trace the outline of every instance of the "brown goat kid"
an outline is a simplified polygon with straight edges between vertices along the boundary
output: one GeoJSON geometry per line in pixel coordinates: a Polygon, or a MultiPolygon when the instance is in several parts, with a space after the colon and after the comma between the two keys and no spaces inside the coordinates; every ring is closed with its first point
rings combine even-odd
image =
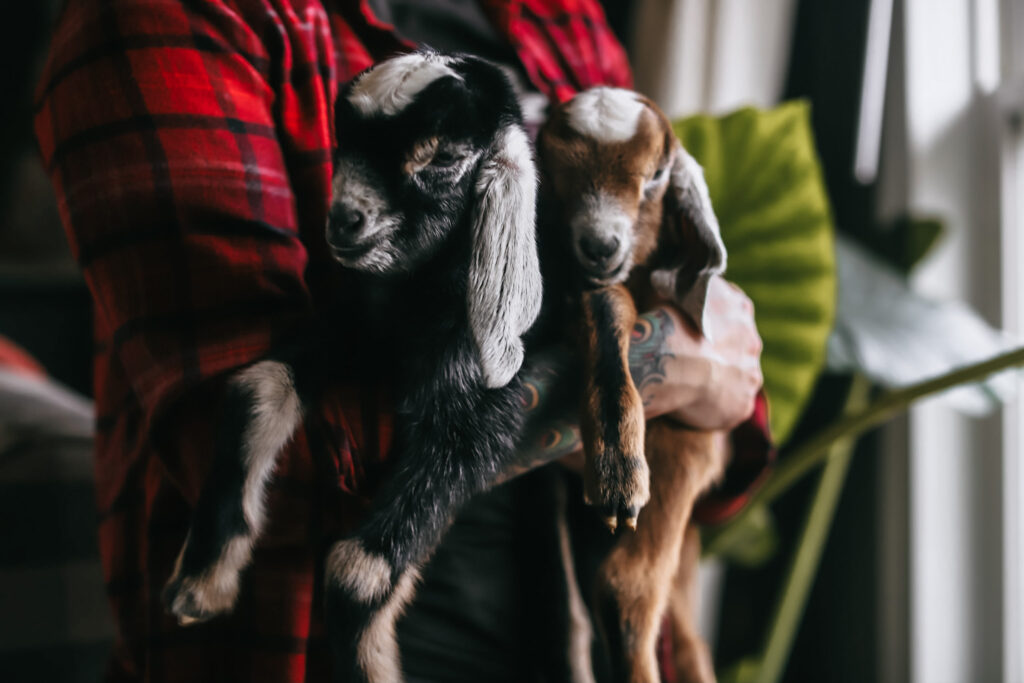
{"type": "Polygon", "coordinates": [[[656,638],[667,610],[677,643],[675,664],[680,681],[707,683],[715,680],[708,649],[697,634],[694,619],[699,538],[695,529],[688,529],[693,502],[722,475],[725,458],[713,433],[692,430],[666,417],[644,422],[644,401],[631,380],[627,352],[638,312],[668,301],[680,308],[706,336],[704,308],[710,278],[724,270],[725,253],[701,168],[676,139],[666,118],[653,103],[632,91],[597,87],[555,108],[537,140],[542,171],[558,245],[570,271],[572,300],[578,306],[586,382],[581,421],[585,452],[584,491],[613,533],[621,522],[636,532],[621,534],[599,570],[594,607],[609,647],[616,682],[657,683],[656,638]]]}

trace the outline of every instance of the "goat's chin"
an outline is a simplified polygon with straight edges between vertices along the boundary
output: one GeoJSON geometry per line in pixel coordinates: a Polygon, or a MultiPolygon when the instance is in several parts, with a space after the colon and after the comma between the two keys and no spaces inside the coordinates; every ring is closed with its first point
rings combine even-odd
{"type": "Polygon", "coordinates": [[[631,266],[631,259],[626,258],[616,267],[610,271],[596,272],[592,270],[584,269],[583,274],[584,289],[596,289],[616,285],[625,282],[628,278],[631,266]]]}
{"type": "Polygon", "coordinates": [[[352,256],[335,252],[335,258],[345,267],[370,274],[383,275],[391,273],[401,269],[395,250],[385,243],[379,243],[358,256],[352,256]]]}

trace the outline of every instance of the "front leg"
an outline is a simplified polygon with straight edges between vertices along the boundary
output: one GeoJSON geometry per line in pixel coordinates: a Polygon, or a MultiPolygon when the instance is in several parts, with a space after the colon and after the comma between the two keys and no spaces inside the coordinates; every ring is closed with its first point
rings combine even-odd
{"type": "Polygon", "coordinates": [[[522,423],[522,387],[517,379],[505,388],[488,390],[476,385],[468,389],[427,392],[414,398],[410,409],[401,411],[392,453],[398,468],[374,498],[373,505],[355,535],[335,544],[328,555],[326,572],[327,626],[335,663],[334,680],[350,683],[399,683],[402,679],[399,652],[394,634],[396,622],[413,597],[420,569],[435,549],[456,513],[469,498],[487,488],[513,459],[522,423]]]}
{"type": "Polygon", "coordinates": [[[303,405],[296,387],[294,366],[281,360],[264,360],[244,369],[229,380],[218,427],[213,462],[192,517],[189,531],[162,596],[167,609],[185,626],[231,611],[237,598],[241,572],[250,562],[253,547],[263,528],[265,490],[279,453],[289,440],[302,418],[303,405]]]}
{"type": "MultiPolygon", "coordinates": [[[[725,454],[712,433],[691,430],[665,418],[650,421],[647,437],[647,455],[651,470],[651,500],[641,514],[641,523],[637,533],[620,537],[599,568],[595,588],[595,609],[601,631],[608,645],[614,680],[623,683],[658,683],[661,679],[658,668],[656,643],[676,575],[682,565],[685,580],[693,581],[696,576],[699,548],[689,545],[687,555],[682,553],[684,538],[694,501],[719,477],[724,467],[725,454]]],[[[678,631],[679,661],[687,667],[678,671],[680,683],[714,683],[714,676],[709,664],[706,647],[697,635],[691,612],[676,612],[685,626],[678,631]]]]}
{"type": "Polygon", "coordinates": [[[678,570],[669,594],[667,613],[671,620],[674,645],[674,662],[677,678],[681,683],[715,683],[716,679],[710,649],[698,632],[696,618],[699,596],[698,570],[701,551],[700,530],[692,524],[686,528],[678,570]]]}
{"type": "Polygon", "coordinates": [[[585,450],[584,492],[588,502],[595,506],[613,533],[621,522],[635,530],[639,512],[649,499],[649,473],[644,451],[645,418],[642,400],[631,378],[628,361],[629,342],[636,318],[635,304],[628,290],[621,285],[584,292],[581,299],[586,386],[581,419],[581,431],[585,450]]]}

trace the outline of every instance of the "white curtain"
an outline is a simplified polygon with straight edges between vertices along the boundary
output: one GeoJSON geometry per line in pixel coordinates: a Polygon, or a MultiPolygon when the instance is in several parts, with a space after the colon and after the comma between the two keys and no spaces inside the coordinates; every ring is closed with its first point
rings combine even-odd
{"type": "Polygon", "coordinates": [[[654,99],[672,118],[701,112],[724,113],[744,105],[770,106],[777,103],[782,93],[790,51],[790,42],[796,5],[795,0],[640,0],[636,3],[632,41],[637,89],[654,99]]]}
{"type": "MultiPolygon", "coordinates": [[[[783,90],[790,52],[796,0],[639,0],[635,3],[631,42],[636,89],[652,98],[671,119],[697,113],[721,114],[745,105],[769,107],[779,102],[783,90]]],[[[717,629],[722,577],[722,564],[713,560],[701,563],[700,576],[701,595],[698,622],[701,633],[713,645],[717,629]]]]}

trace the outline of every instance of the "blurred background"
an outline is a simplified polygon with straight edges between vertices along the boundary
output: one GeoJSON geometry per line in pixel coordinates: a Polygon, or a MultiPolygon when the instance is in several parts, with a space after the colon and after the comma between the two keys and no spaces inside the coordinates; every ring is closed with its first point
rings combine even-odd
{"type": "MultiPolygon", "coordinates": [[[[744,146],[767,148],[793,131],[750,123],[788,100],[809,101],[809,129],[827,200],[827,253],[817,256],[826,309],[808,313],[790,303],[777,304],[771,282],[757,282],[757,240],[738,247],[737,280],[753,293],[766,345],[766,374],[782,461],[851,406],[858,381],[874,388],[905,386],[1012,347],[1024,329],[1024,303],[1018,266],[1024,261],[1024,192],[1024,1],[996,0],[605,0],[608,18],[631,54],[638,89],[656,100],[674,120],[710,113],[723,132],[724,174],[744,166],[744,146]],[[801,317],[820,332],[812,364],[788,357],[787,324],[801,317]],[[746,120],[726,115],[752,105],[746,120]],[[787,382],[795,375],[810,377],[797,388],[787,382]]],[[[1024,683],[1024,431],[1024,408],[1013,396],[1021,381],[1013,376],[924,402],[858,441],[855,455],[823,478],[816,470],[764,506],[766,513],[736,532],[745,551],[713,529],[706,536],[715,551],[705,564],[705,626],[722,680],[1024,683]]],[[[95,551],[87,443],[81,420],[89,405],[49,383],[66,420],[47,437],[40,462],[26,466],[25,439],[6,438],[24,428],[10,403],[0,405],[0,603],[32,619],[0,620],[0,661],[11,664],[53,651],[52,633],[60,631],[66,671],[98,671],[110,639],[95,551]],[[54,599],[26,604],[25,596],[39,592],[54,599]]],[[[90,390],[90,300],[66,246],[50,184],[38,160],[31,132],[32,93],[59,1],[22,3],[23,20],[7,22],[1,44],[7,105],[0,110],[0,334],[27,350],[54,380],[87,397],[90,390]]],[[[779,290],[794,277],[784,258],[777,266],[779,290]]],[[[784,227],[779,231],[799,249],[801,235],[784,227]]],[[[782,158],[779,183],[790,184],[782,158]]]]}

